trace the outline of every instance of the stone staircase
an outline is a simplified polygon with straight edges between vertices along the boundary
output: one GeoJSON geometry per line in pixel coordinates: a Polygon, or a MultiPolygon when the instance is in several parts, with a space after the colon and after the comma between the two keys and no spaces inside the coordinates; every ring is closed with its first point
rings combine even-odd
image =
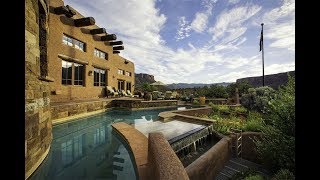
{"type": "Polygon", "coordinates": [[[252,169],[256,171],[260,174],[265,177],[269,177],[270,175],[271,174],[260,165],[250,161],[240,158],[231,158],[226,164],[225,166],[215,178],[215,180],[228,180],[237,173],[240,172],[244,172],[250,169],[252,169]]]}

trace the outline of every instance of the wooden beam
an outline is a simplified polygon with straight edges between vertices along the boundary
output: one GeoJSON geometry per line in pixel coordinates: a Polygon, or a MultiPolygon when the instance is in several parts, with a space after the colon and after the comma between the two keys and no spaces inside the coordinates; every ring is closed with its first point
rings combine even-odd
{"type": "Polygon", "coordinates": [[[124,46],[114,46],[113,48],[114,52],[116,50],[124,50],[124,46]]]}
{"type": "Polygon", "coordinates": [[[65,14],[69,12],[68,8],[65,6],[58,6],[60,7],[55,7],[54,9],[54,13],[58,15],[65,14]]]}
{"type": "Polygon", "coordinates": [[[81,27],[93,25],[95,24],[95,19],[92,17],[84,17],[86,18],[75,19],[74,22],[76,27],[81,27]]]}
{"type": "Polygon", "coordinates": [[[76,16],[76,12],[71,6],[67,5],[66,8],[67,8],[69,13],[65,14],[66,16],[70,18],[74,16],[75,14],[76,16]]]}
{"type": "Polygon", "coordinates": [[[98,28],[96,29],[91,29],[90,32],[92,35],[106,33],[106,32],[105,28],[98,28]]]}
{"type": "Polygon", "coordinates": [[[103,41],[107,41],[116,40],[116,38],[117,38],[115,34],[107,34],[109,35],[102,36],[101,39],[103,41]]]}
{"type": "Polygon", "coordinates": [[[62,15],[63,14],[70,18],[76,14],[76,11],[69,6],[68,5],[66,6],[61,6],[54,8],[54,13],[58,15],[62,15]]]}
{"type": "Polygon", "coordinates": [[[119,51],[113,51],[113,54],[117,54],[121,52],[119,51]]]}
{"type": "Polygon", "coordinates": [[[111,46],[116,45],[122,45],[124,43],[121,41],[114,41],[109,43],[111,46]]]}

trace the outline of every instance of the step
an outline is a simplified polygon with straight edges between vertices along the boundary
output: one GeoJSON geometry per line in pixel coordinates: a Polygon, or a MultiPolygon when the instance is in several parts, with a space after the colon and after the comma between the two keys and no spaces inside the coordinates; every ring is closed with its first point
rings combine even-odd
{"type": "Polygon", "coordinates": [[[112,166],[113,170],[116,170],[123,171],[123,167],[115,165],[112,166]]]}
{"type": "Polygon", "coordinates": [[[123,158],[119,158],[114,156],[113,159],[114,162],[124,163],[125,160],[123,158]]]}
{"type": "Polygon", "coordinates": [[[215,178],[215,180],[229,180],[229,177],[220,172],[215,178]]]}
{"type": "Polygon", "coordinates": [[[244,171],[248,169],[249,167],[240,163],[230,160],[231,161],[228,161],[226,165],[233,168],[238,170],[239,171],[244,171]]]}
{"type": "Polygon", "coordinates": [[[223,175],[225,175],[230,178],[235,174],[238,172],[234,170],[225,166],[222,170],[221,173],[223,173],[223,175]]]}

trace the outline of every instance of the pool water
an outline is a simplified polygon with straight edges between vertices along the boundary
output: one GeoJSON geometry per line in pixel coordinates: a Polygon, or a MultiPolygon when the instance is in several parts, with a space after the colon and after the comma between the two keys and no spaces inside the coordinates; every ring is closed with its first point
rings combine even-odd
{"type": "MultiPolygon", "coordinates": [[[[35,172],[30,176],[29,180],[61,180],[84,179],[102,179],[106,180],[113,179],[136,179],[136,175],[131,153],[129,153],[121,138],[112,131],[111,123],[124,122],[131,124],[135,124],[157,120],[159,112],[174,110],[178,109],[177,108],[166,108],[147,110],[127,111],[113,110],[93,116],[88,117],[66,123],[53,126],[53,138],[48,156],[35,172]]],[[[188,109],[193,107],[187,106],[188,109]]]]}

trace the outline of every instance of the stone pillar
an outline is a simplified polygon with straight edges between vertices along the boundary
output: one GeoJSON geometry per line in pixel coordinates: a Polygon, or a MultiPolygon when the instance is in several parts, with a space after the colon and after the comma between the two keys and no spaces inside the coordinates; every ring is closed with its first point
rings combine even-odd
{"type": "Polygon", "coordinates": [[[43,64],[41,55],[40,48],[43,44],[44,37],[42,33],[48,32],[48,30],[41,33],[39,33],[43,27],[47,28],[48,10],[47,6],[44,0],[26,0],[25,3],[25,179],[27,179],[37,168],[45,158],[49,151],[52,139],[52,126],[50,110],[50,94],[49,83],[43,76],[41,70],[47,64],[43,64]],[[45,23],[40,26],[40,23],[45,23]]]}
{"type": "Polygon", "coordinates": [[[236,103],[237,105],[240,104],[239,95],[238,88],[235,89],[235,93],[236,103]]]}

